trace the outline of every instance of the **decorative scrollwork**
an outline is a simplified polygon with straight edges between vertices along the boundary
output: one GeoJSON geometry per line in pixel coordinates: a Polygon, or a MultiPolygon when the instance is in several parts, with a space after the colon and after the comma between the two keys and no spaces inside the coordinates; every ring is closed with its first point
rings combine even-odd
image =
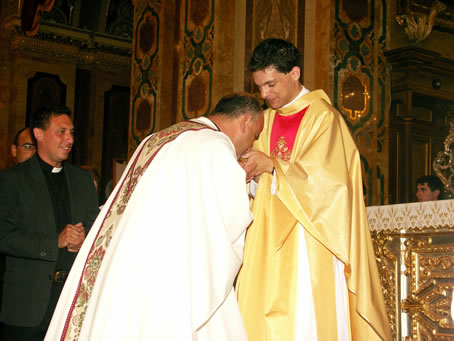
{"type": "Polygon", "coordinates": [[[413,295],[408,298],[403,300],[401,307],[402,311],[411,313],[418,312],[422,310],[425,303],[415,297],[415,295],[413,295]]]}
{"type": "Polygon", "coordinates": [[[396,320],[398,311],[397,310],[396,304],[397,274],[397,261],[396,256],[391,252],[388,245],[393,239],[387,232],[383,232],[372,231],[371,234],[381,282],[383,292],[385,299],[385,303],[393,337],[394,339],[398,334],[396,320]]]}
{"type": "Polygon", "coordinates": [[[406,276],[411,275],[412,256],[411,254],[413,249],[415,248],[419,248],[427,246],[431,242],[429,241],[417,239],[406,239],[404,243],[405,247],[404,262],[406,269],[404,273],[406,276]]]}
{"type": "Polygon", "coordinates": [[[450,131],[444,142],[444,151],[440,151],[437,155],[433,162],[434,171],[443,183],[446,190],[447,190],[454,194],[454,123],[450,121],[450,131]]]}
{"type": "Polygon", "coordinates": [[[402,26],[410,41],[410,44],[415,46],[420,44],[428,37],[431,32],[434,25],[436,16],[447,8],[446,4],[439,1],[434,1],[431,7],[429,14],[416,14],[400,15],[396,17],[397,23],[402,26]]]}

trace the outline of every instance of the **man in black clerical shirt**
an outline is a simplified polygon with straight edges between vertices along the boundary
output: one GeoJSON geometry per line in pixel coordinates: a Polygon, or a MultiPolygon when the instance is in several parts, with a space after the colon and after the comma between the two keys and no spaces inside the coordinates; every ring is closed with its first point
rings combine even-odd
{"type": "Polygon", "coordinates": [[[98,213],[97,195],[89,172],[66,162],[74,141],[74,129],[69,108],[61,106],[38,109],[34,114],[31,123],[32,136],[37,147],[37,153],[28,160],[0,172],[0,252],[6,253],[6,269],[4,277],[4,288],[0,319],[5,325],[5,339],[9,341],[43,340],[59,296],[77,253],[98,213]]]}

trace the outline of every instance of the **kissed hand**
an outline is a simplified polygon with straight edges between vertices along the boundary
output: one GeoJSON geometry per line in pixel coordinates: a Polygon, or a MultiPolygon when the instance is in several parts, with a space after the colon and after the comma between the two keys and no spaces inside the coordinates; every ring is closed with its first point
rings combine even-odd
{"type": "Polygon", "coordinates": [[[266,172],[272,173],[274,166],[272,159],[262,152],[254,150],[251,150],[241,155],[240,160],[240,164],[246,172],[247,176],[247,183],[253,178],[257,177],[266,172]]]}

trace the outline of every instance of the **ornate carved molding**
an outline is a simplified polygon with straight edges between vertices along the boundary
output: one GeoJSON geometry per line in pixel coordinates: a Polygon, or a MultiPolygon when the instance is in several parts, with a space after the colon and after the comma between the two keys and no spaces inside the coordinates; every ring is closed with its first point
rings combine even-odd
{"type": "Polygon", "coordinates": [[[411,255],[411,261],[408,265],[407,269],[410,275],[409,297],[402,302],[402,311],[408,313],[411,318],[411,328],[412,336],[418,339],[423,339],[429,334],[437,339],[452,335],[454,324],[450,315],[450,308],[452,297],[452,293],[454,286],[454,246],[450,245],[436,245],[432,244],[432,236],[427,236],[425,241],[414,243],[410,243],[406,252],[411,255]]]}
{"type": "MultiPolygon", "coordinates": [[[[431,0],[397,0],[397,9],[398,15],[409,15],[414,17],[421,15],[427,15],[430,11],[435,2],[431,0]]],[[[434,22],[433,29],[450,33],[454,33],[454,2],[447,0],[442,0],[438,1],[446,5],[446,9],[437,15],[434,22]]]]}
{"type": "Polygon", "coordinates": [[[35,56],[40,56],[44,55],[59,58],[64,58],[72,63],[84,65],[89,64],[98,64],[110,65],[124,69],[129,69],[131,64],[131,47],[132,43],[130,39],[107,35],[73,27],[55,24],[41,24],[40,29],[34,37],[30,37],[23,34],[20,28],[20,20],[17,18],[11,18],[4,26],[8,32],[11,40],[11,49],[13,54],[27,54],[35,56]]]}
{"type": "Polygon", "coordinates": [[[439,1],[435,1],[432,5],[428,14],[423,14],[419,13],[415,14],[412,13],[408,14],[404,14],[396,16],[396,20],[398,24],[402,26],[404,30],[407,35],[411,45],[417,46],[421,44],[430,34],[435,23],[435,19],[438,14],[446,10],[447,6],[443,3],[439,1]]]}
{"type": "Polygon", "coordinates": [[[394,245],[396,244],[391,235],[387,233],[372,231],[371,234],[380,278],[385,301],[386,308],[391,327],[393,338],[395,339],[399,329],[400,329],[400,320],[398,295],[398,291],[400,280],[399,275],[399,252],[394,245]]]}
{"type": "Polygon", "coordinates": [[[393,333],[393,340],[452,340],[454,336],[454,324],[451,314],[450,309],[454,288],[454,223],[451,219],[453,210],[454,200],[444,200],[431,202],[369,207],[367,209],[369,223],[388,315],[393,333]]]}
{"type": "Polygon", "coordinates": [[[454,123],[450,121],[450,131],[444,142],[444,151],[440,151],[435,159],[433,163],[433,167],[436,174],[441,180],[447,190],[454,194],[454,123]]]}

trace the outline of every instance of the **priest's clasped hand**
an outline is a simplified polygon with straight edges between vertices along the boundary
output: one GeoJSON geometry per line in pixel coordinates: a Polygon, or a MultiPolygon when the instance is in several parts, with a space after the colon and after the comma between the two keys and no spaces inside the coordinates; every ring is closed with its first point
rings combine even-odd
{"type": "Polygon", "coordinates": [[[69,252],[78,252],[85,238],[85,229],[81,222],[73,225],[68,223],[58,237],[58,247],[61,248],[67,247],[69,252]]]}
{"type": "Polygon", "coordinates": [[[258,182],[260,175],[266,172],[271,173],[273,172],[274,166],[272,158],[260,151],[254,150],[250,150],[241,155],[240,164],[246,172],[247,176],[246,175],[247,183],[253,179],[258,182]]]}

